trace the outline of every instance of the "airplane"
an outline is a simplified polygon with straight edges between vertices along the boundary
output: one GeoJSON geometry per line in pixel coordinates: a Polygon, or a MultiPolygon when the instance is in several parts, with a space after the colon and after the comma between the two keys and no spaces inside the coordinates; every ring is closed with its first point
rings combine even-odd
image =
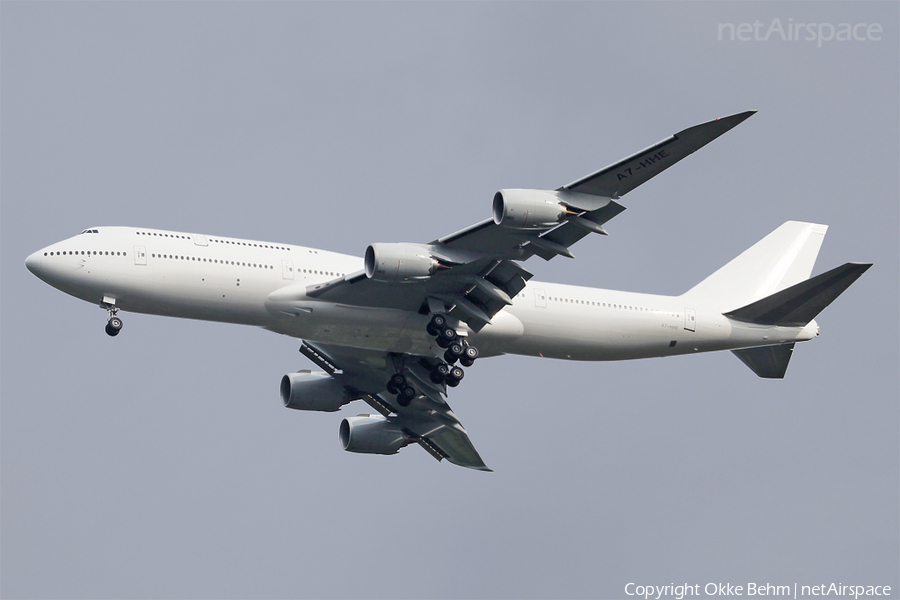
{"type": "Polygon", "coordinates": [[[535,255],[547,261],[559,256],[574,258],[569,247],[590,234],[607,235],[606,224],[625,209],[621,197],[752,116],[757,111],[746,111],[690,127],[607,167],[554,190],[502,189],[493,196],[492,217],[428,243],[372,243],[362,258],[295,245],[138,227],[94,227],[33,253],[25,259],[27,268],[48,285],[107,310],[106,333],[113,337],[122,331],[121,311],[249,325],[302,339],[301,351],[318,369],[286,373],[279,384],[282,403],[290,409],[336,412],[353,400],[362,400],[375,412],[342,419],[338,439],[345,451],[390,455],[415,442],[438,460],[490,472],[447,402],[448,389],[460,385],[466,369],[482,358],[513,354],[582,361],[622,360],[730,350],[761,378],[783,378],[796,343],[819,336],[815,317],[872,265],[851,262],[809,278],[828,226],[790,220],[682,295],[664,296],[531,281],[532,275],[520,264],[535,255]]]}

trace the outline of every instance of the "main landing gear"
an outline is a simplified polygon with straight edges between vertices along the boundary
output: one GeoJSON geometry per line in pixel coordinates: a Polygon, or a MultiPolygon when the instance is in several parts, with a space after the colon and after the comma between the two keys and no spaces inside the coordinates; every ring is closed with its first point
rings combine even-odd
{"type": "MultiPolygon", "coordinates": [[[[465,375],[463,368],[472,366],[479,355],[477,348],[469,344],[464,338],[459,336],[456,330],[448,324],[447,316],[441,314],[433,315],[426,328],[429,335],[434,336],[438,345],[445,350],[443,357],[446,362],[440,362],[431,369],[429,376],[432,382],[436,384],[444,383],[450,387],[457,387],[465,375]],[[463,366],[456,365],[457,361],[463,366]]],[[[405,376],[396,372],[387,383],[388,392],[397,396],[397,402],[402,407],[407,407],[418,394],[417,390],[409,384],[405,376]]]]}
{"type": "Polygon", "coordinates": [[[395,373],[390,379],[387,385],[388,392],[397,396],[398,404],[403,407],[409,406],[411,402],[418,394],[417,390],[407,382],[406,377],[399,373],[395,373]]]}
{"type": "Polygon", "coordinates": [[[432,317],[426,329],[429,334],[435,337],[438,345],[445,349],[444,359],[450,366],[458,361],[465,367],[472,366],[479,353],[476,347],[470,345],[465,339],[459,336],[455,329],[448,325],[445,315],[437,314],[432,317]]]}
{"type": "Polygon", "coordinates": [[[111,306],[107,308],[109,316],[105,329],[106,333],[110,336],[114,336],[118,335],[123,325],[123,321],[117,316],[118,308],[111,306]]]}
{"type": "Polygon", "coordinates": [[[431,381],[437,384],[444,383],[451,387],[457,387],[464,376],[464,370],[455,364],[458,360],[462,366],[467,367],[472,365],[479,354],[478,349],[470,345],[464,338],[459,336],[456,330],[448,324],[447,315],[439,314],[434,314],[428,324],[426,329],[429,334],[435,337],[437,345],[445,349],[443,357],[446,362],[440,363],[433,368],[430,374],[431,381]]]}

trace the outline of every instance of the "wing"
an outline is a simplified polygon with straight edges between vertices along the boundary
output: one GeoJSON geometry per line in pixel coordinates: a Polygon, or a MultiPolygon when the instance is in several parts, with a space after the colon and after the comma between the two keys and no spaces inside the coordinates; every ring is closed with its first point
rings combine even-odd
{"type": "Polygon", "coordinates": [[[746,111],[691,127],[673,135],[627,158],[567,185],[559,189],[586,194],[617,198],[632,190],[725,133],[753,115],[757,111],[746,111]]]}
{"type": "MultiPolygon", "coordinates": [[[[396,309],[428,315],[449,315],[453,337],[463,324],[475,333],[491,323],[492,318],[520,293],[532,275],[517,263],[536,255],[548,260],[558,255],[573,257],[568,248],[591,232],[606,235],[603,225],[626,208],[615,200],[721,135],[753,114],[751,110],[686,129],[632,156],[556,190],[502,190],[494,196],[493,218],[425,244],[371,244],[366,252],[364,270],[326,283],[310,286],[290,286],[273,292],[266,301],[269,308],[291,314],[312,298],[350,306],[396,309]]],[[[353,446],[350,418],[341,423],[341,437],[346,449],[367,452],[393,453],[402,446],[415,441],[435,457],[475,469],[488,470],[462,426],[445,401],[446,383],[435,384],[432,376],[441,381],[441,351],[433,348],[425,356],[425,344],[419,350],[396,353],[306,342],[301,351],[334,378],[352,397],[364,399],[380,416],[360,415],[360,430],[376,433],[360,434],[360,446],[353,446]],[[399,388],[393,382],[394,376],[403,380],[399,388]]]]}
{"type": "MultiPolygon", "coordinates": [[[[479,331],[524,288],[532,274],[516,263],[536,255],[548,260],[558,255],[572,257],[569,247],[590,233],[607,234],[602,225],[626,209],[616,200],[750,117],[756,111],[747,111],[688,128],[614,164],[553,191],[503,190],[494,197],[494,217],[427,244],[382,244],[377,246],[404,246],[408,252],[395,260],[393,270],[398,271],[409,264],[407,253],[416,253],[431,260],[437,268],[420,277],[378,278],[373,272],[361,271],[327,283],[294,290],[297,299],[306,296],[349,305],[399,309],[427,313],[445,312],[464,322],[474,331],[479,331]],[[560,210],[559,217],[552,221],[522,228],[501,225],[505,191],[526,203],[537,203],[538,210],[560,210]]],[[[280,300],[291,301],[290,291],[284,291],[280,300]]]]}
{"type": "Polygon", "coordinates": [[[427,372],[440,361],[435,358],[397,354],[333,345],[304,342],[301,352],[340,383],[355,397],[363,400],[386,419],[386,423],[400,430],[407,443],[416,442],[438,460],[446,459],[453,464],[478,470],[490,471],[470,441],[466,431],[443,397],[446,392],[446,385],[432,383],[427,372]],[[400,373],[413,384],[419,394],[406,406],[401,406],[394,395],[387,392],[386,385],[391,376],[400,373]]]}

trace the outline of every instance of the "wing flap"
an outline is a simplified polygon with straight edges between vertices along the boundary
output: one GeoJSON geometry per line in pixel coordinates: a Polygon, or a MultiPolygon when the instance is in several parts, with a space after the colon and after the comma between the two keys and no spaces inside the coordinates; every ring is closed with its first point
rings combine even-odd
{"type": "MultiPolygon", "coordinates": [[[[573,220],[565,222],[542,236],[542,238],[567,248],[573,245],[592,232],[581,226],[573,220]]],[[[586,219],[595,224],[599,227],[623,211],[625,207],[611,199],[604,207],[581,215],[577,219],[586,219]]],[[[546,260],[552,259],[555,254],[536,248],[533,252],[546,260]]]]}

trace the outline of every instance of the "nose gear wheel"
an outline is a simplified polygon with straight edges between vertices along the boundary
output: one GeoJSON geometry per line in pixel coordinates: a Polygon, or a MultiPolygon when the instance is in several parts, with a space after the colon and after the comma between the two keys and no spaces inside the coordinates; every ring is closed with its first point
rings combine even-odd
{"type": "Polygon", "coordinates": [[[108,320],[105,329],[105,331],[108,335],[113,337],[118,335],[123,326],[123,321],[116,315],[119,309],[114,306],[107,307],[108,315],[108,320]]]}

